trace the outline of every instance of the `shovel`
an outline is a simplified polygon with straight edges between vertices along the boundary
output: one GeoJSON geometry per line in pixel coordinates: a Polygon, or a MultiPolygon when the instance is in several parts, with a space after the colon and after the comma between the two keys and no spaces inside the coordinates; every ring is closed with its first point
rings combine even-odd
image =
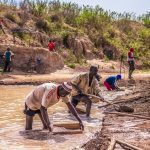
{"type": "Polygon", "coordinates": [[[124,112],[133,113],[134,111],[134,109],[130,107],[123,105],[125,106],[120,106],[112,103],[108,101],[103,98],[101,98],[97,96],[89,94],[86,94],[87,96],[99,99],[99,100],[107,103],[113,106],[116,111],[120,112],[124,112]]]}

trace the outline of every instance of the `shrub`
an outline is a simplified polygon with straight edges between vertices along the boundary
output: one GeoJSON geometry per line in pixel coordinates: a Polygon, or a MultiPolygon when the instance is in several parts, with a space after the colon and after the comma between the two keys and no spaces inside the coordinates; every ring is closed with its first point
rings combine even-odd
{"type": "Polygon", "coordinates": [[[37,28],[41,29],[47,33],[49,33],[51,31],[51,27],[49,22],[45,20],[41,19],[37,21],[36,24],[37,28]]]}
{"type": "Polygon", "coordinates": [[[10,13],[6,13],[8,14],[5,14],[5,17],[13,22],[19,24],[17,23],[21,22],[21,20],[18,15],[10,13]]]}
{"type": "Polygon", "coordinates": [[[73,69],[75,69],[75,67],[76,67],[74,63],[68,63],[67,66],[73,69]]]}

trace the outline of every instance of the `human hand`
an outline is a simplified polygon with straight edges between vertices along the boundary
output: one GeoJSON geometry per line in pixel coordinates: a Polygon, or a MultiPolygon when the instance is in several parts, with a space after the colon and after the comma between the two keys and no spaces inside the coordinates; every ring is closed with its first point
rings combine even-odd
{"type": "Polygon", "coordinates": [[[53,131],[53,127],[54,126],[50,125],[48,127],[49,132],[52,132],[53,131]]]}
{"type": "Polygon", "coordinates": [[[79,93],[77,94],[83,94],[81,90],[79,88],[77,92],[79,93]]]}
{"type": "Polygon", "coordinates": [[[79,122],[80,129],[83,131],[84,130],[84,126],[82,122],[79,122]]]}
{"type": "Polygon", "coordinates": [[[98,74],[96,74],[95,77],[99,82],[102,77],[98,74]]]}

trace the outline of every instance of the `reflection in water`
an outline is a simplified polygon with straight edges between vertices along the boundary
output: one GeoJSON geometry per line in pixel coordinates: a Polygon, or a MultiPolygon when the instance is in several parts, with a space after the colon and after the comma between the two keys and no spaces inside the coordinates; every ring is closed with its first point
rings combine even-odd
{"type": "MultiPolygon", "coordinates": [[[[24,104],[24,98],[29,92],[35,88],[34,86],[0,86],[0,122],[0,149],[9,149],[14,150],[18,149],[25,150],[48,150],[46,149],[55,150],[59,150],[61,149],[66,150],[70,150],[77,146],[77,145],[81,145],[91,138],[92,138],[92,136],[96,131],[100,130],[102,121],[103,115],[101,110],[97,108],[97,104],[93,104],[92,109],[92,113],[91,118],[87,119],[84,114],[80,115],[83,122],[85,126],[85,130],[83,134],[65,135],[52,135],[46,131],[42,131],[42,124],[38,117],[36,115],[33,126],[34,131],[24,131],[25,119],[25,115],[23,114],[24,104]]],[[[64,103],[61,102],[48,109],[49,113],[50,119],[53,123],[60,122],[58,123],[71,122],[76,122],[76,120],[72,115],[68,113],[66,106],[64,103]]],[[[109,95],[105,93],[104,92],[104,97],[109,97],[109,95]]],[[[82,108],[85,109],[85,107],[82,108]]]]}

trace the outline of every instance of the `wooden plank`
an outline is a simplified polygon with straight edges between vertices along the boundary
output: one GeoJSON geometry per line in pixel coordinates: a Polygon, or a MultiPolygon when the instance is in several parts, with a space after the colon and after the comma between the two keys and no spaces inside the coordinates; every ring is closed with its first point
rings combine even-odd
{"type": "Polygon", "coordinates": [[[60,135],[69,134],[82,134],[84,132],[81,130],[70,130],[66,131],[56,131],[52,132],[53,135],[60,134],[60,135]]]}
{"type": "Polygon", "coordinates": [[[113,138],[112,137],[111,142],[107,150],[114,150],[116,144],[116,140],[113,138]]]}
{"type": "Polygon", "coordinates": [[[142,149],[128,143],[124,142],[120,140],[116,140],[116,143],[125,145],[126,146],[133,149],[134,150],[144,150],[142,149]]]}
{"type": "Polygon", "coordinates": [[[53,126],[56,127],[54,126],[59,127],[63,127],[67,129],[72,129],[73,130],[80,129],[79,123],[54,123],[53,126]]]}
{"type": "Polygon", "coordinates": [[[116,112],[105,112],[103,113],[110,114],[115,114],[120,116],[124,116],[135,117],[137,118],[150,120],[150,117],[143,116],[130,114],[126,113],[116,112]]]}

